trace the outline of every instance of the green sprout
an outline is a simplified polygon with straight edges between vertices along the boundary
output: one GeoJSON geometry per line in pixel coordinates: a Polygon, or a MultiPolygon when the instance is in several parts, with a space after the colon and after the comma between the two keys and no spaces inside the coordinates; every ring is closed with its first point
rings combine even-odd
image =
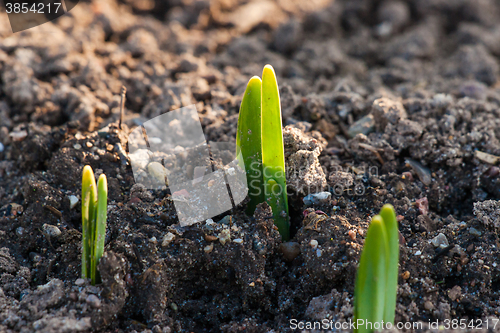
{"type": "Polygon", "coordinates": [[[105,175],[101,173],[96,187],[95,177],[92,168],[88,165],[84,167],[82,177],[82,278],[90,278],[93,286],[100,281],[100,276],[97,267],[98,263],[104,252],[107,212],[107,198],[108,194],[107,179],[105,175]]]}
{"type": "Polygon", "coordinates": [[[397,291],[399,252],[399,242],[398,225],[393,205],[387,204],[382,207],[379,215],[373,217],[369,227],[361,255],[355,283],[354,314],[354,323],[360,321],[363,325],[358,325],[354,331],[360,333],[370,333],[374,331],[383,329],[382,324],[394,323],[397,291]],[[375,323],[381,326],[376,327],[375,323]]]}
{"type": "Polygon", "coordinates": [[[285,163],[284,156],[282,126],[280,100],[278,86],[274,70],[271,65],[266,65],[263,70],[262,79],[255,76],[250,79],[244,94],[240,109],[237,133],[237,146],[236,153],[245,167],[249,192],[248,214],[252,214],[259,203],[266,201],[272,209],[275,223],[283,239],[288,241],[289,235],[288,200],[286,190],[285,163]]]}

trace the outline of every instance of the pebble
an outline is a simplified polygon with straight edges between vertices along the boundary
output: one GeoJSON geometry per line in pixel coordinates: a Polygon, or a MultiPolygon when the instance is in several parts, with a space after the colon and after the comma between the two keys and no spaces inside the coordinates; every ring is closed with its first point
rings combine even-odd
{"type": "Polygon", "coordinates": [[[76,143],[73,147],[75,148],[73,149],[79,150],[83,147],[78,143],[76,143]]]}
{"type": "Polygon", "coordinates": [[[207,219],[206,221],[206,225],[210,225],[214,224],[214,223],[213,219],[207,219]]]}
{"type": "Polygon", "coordinates": [[[50,237],[56,237],[60,235],[61,233],[60,229],[56,226],[55,226],[48,224],[43,224],[42,229],[44,233],[50,237]]]}
{"type": "Polygon", "coordinates": [[[219,222],[223,224],[228,225],[232,224],[232,216],[230,215],[226,215],[228,216],[223,217],[219,222]]]}
{"type": "Polygon", "coordinates": [[[419,249],[415,254],[415,256],[418,256],[422,254],[422,253],[419,249]]]}
{"type": "Polygon", "coordinates": [[[210,244],[204,247],[204,252],[208,253],[212,252],[214,246],[213,243],[210,244]]]}
{"type": "Polygon", "coordinates": [[[322,255],[322,250],[318,249],[317,248],[316,253],[317,257],[321,257],[322,255]]]}
{"type": "Polygon", "coordinates": [[[472,227],[470,228],[469,229],[469,233],[474,236],[479,237],[483,234],[478,230],[472,227]]]}
{"type": "Polygon", "coordinates": [[[415,202],[415,203],[421,215],[427,215],[429,211],[428,201],[427,197],[422,197],[424,198],[418,199],[415,202]]]}
{"type": "Polygon", "coordinates": [[[99,298],[95,295],[92,294],[87,297],[86,302],[88,304],[93,308],[100,308],[101,306],[101,302],[99,298]]]}
{"type": "Polygon", "coordinates": [[[374,116],[370,114],[364,117],[363,117],[351,125],[348,130],[348,135],[352,138],[353,138],[358,134],[362,134],[366,135],[373,131],[375,126],[375,123],[374,116]]]}
{"type": "Polygon", "coordinates": [[[153,236],[153,237],[149,239],[149,243],[150,242],[154,244],[158,243],[157,242],[157,238],[153,236]]]}
{"type": "Polygon", "coordinates": [[[77,286],[81,286],[85,284],[85,280],[82,278],[77,278],[79,279],[75,280],[75,285],[77,286]]]}
{"type": "Polygon", "coordinates": [[[158,162],[152,162],[147,165],[148,172],[152,177],[160,183],[166,183],[166,178],[169,174],[168,170],[163,167],[163,165],[158,162]]]}
{"type": "Polygon", "coordinates": [[[4,151],[4,146],[0,141],[0,153],[4,151]]]}
{"type": "Polygon", "coordinates": [[[430,184],[432,180],[430,170],[418,162],[411,159],[406,159],[406,164],[410,166],[415,172],[419,178],[421,182],[425,185],[430,185],[430,184]]]}
{"type": "Polygon", "coordinates": [[[434,306],[432,302],[430,301],[426,301],[424,304],[424,308],[428,311],[430,311],[434,309],[434,306]]]}
{"type": "Polygon", "coordinates": [[[24,140],[27,136],[28,134],[26,130],[20,130],[22,131],[10,132],[9,135],[12,141],[19,141],[17,142],[24,140]]]}
{"type": "Polygon", "coordinates": [[[285,260],[286,261],[291,261],[297,257],[300,253],[300,247],[299,243],[295,242],[285,242],[287,243],[282,243],[279,248],[280,252],[282,253],[285,260]]]}
{"type": "Polygon", "coordinates": [[[436,237],[431,240],[430,241],[430,242],[433,246],[437,248],[437,247],[444,248],[448,246],[449,244],[449,243],[446,237],[443,233],[439,233],[436,237]]]}
{"type": "Polygon", "coordinates": [[[462,290],[460,286],[454,286],[453,288],[448,291],[448,297],[453,301],[454,301],[461,297],[462,291],[462,290]]]}
{"type": "Polygon", "coordinates": [[[314,239],[312,239],[309,244],[313,249],[316,249],[318,246],[318,241],[314,239]]]}
{"type": "Polygon", "coordinates": [[[243,239],[239,238],[235,239],[234,238],[233,242],[238,244],[242,244],[243,243],[243,239]]]}
{"type": "Polygon", "coordinates": [[[331,197],[331,193],[329,192],[318,192],[320,193],[311,194],[307,195],[303,200],[304,204],[310,206],[316,204],[320,204],[327,203],[331,197]]]}
{"type": "Polygon", "coordinates": [[[223,245],[225,245],[229,240],[230,242],[230,231],[228,229],[224,229],[218,236],[219,242],[223,245]]]}
{"type": "Polygon", "coordinates": [[[402,273],[401,277],[405,280],[407,280],[410,276],[410,272],[408,271],[406,271],[402,273]]]}
{"type": "Polygon", "coordinates": [[[149,137],[148,140],[150,144],[160,144],[162,143],[162,139],[157,137],[149,137]]]}
{"type": "Polygon", "coordinates": [[[212,242],[218,239],[218,237],[211,235],[204,235],[204,239],[208,242],[212,242]]]}
{"type": "Polygon", "coordinates": [[[175,238],[175,235],[173,233],[169,232],[164,236],[164,237],[162,241],[162,246],[165,247],[169,245],[175,238]]]}
{"type": "Polygon", "coordinates": [[[78,203],[79,201],[78,197],[74,196],[76,195],[73,195],[69,196],[70,205],[70,209],[74,209],[78,203]]]}
{"type": "MultiPolygon", "coordinates": [[[[144,149],[139,149],[128,155],[134,169],[134,172],[139,169],[144,169],[148,166],[149,162],[149,154],[148,150],[144,149]]],[[[125,152],[123,156],[127,156],[125,152]]]]}

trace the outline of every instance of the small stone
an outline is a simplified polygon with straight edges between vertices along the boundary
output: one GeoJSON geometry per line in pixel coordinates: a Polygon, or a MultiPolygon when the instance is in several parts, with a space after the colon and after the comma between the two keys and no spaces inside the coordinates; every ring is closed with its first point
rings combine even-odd
{"type": "Polygon", "coordinates": [[[472,227],[470,228],[469,229],[469,233],[474,236],[479,237],[483,234],[478,230],[472,227]]]}
{"type": "Polygon", "coordinates": [[[232,216],[230,215],[228,215],[226,216],[219,221],[219,223],[226,224],[224,225],[228,225],[232,224],[232,216]]]}
{"type": "Polygon", "coordinates": [[[415,254],[415,256],[418,256],[422,254],[422,253],[419,249],[415,254]]]}
{"type": "Polygon", "coordinates": [[[99,298],[96,295],[92,294],[87,297],[86,302],[88,304],[93,308],[100,308],[101,306],[101,302],[99,298]]]}
{"type": "Polygon", "coordinates": [[[243,239],[239,238],[235,239],[234,238],[233,242],[238,244],[242,244],[243,243],[243,239]]]}
{"type": "Polygon", "coordinates": [[[148,139],[150,144],[158,145],[162,143],[162,139],[157,137],[149,137],[148,139]]]}
{"type": "Polygon", "coordinates": [[[206,225],[210,225],[214,224],[214,223],[213,219],[207,219],[206,221],[206,225]]]}
{"type": "Polygon", "coordinates": [[[370,114],[364,117],[363,117],[351,125],[348,130],[348,135],[352,138],[353,138],[358,134],[362,134],[366,135],[373,131],[375,127],[375,122],[374,118],[372,114],[370,114]]]}
{"type": "Polygon", "coordinates": [[[79,150],[83,147],[78,143],[76,143],[73,147],[75,148],[73,149],[79,150]]]}
{"type": "Polygon", "coordinates": [[[164,237],[162,241],[162,247],[166,247],[167,246],[175,239],[175,235],[173,233],[169,232],[164,237]]]}
{"type": "Polygon", "coordinates": [[[400,101],[395,101],[388,98],[380,98],[373,102],[371,114],[373,115],[374,119],[375,126],[379,131],[383,131],[389,123],[396,125],[400,119],[406,119],[407,115],[406,111],[403,105],[400,101]]]}
{"type": "Polygon", "coordinates": [[[434,95],[431,101],[431,105],[434,107],[439,108],[445,108],[451,104],[452,102],[453,104],[453,98],[452,96],[447,94],[440,93],[435,95],[434,95]]]}
{"type": "Polygon", "coordinates": [[[480,259],[478,259],[478,263],[481,265],[485,264],[484,263],[484,260],[480,259]]]}
{"type": "Polygon", "coordinates": [[[43,224],[42,229],[44,233],[50,237],[56,237],[60,235],[61,233],[60,229],[56,226],[51,225],[47,224],[43,224]]]}
{"type": "Polygon", "coordinates": [[[208,242],[212,242],[218,239],[218,237],[211,235],[204,235],[204,239],[208,242]]]}
{"type": "Polygon", "coordinates": [[[449,243],[446,237],[443,233],[439,233],[436,237],[429,241],[435,247],[446,248],[449,244],[449,243]]]}
{"type": "Polygon", "coordinates": [[[85,280],[82,278],[77,278],[79,279],[75,280],[75,285],[77,286],[81,286],[85,284],[85,280]]]}
{"type": "Polygon", "coordinates": [[[4,146],[0,141],[0,153],[4,151],[4,146]]]}
{"type": "Polygon", "coordinates": [[[149,175],[150,175],[158,182],[162,184],[167,184],[167,178],[166,178],[169,174],[168,170],[163,167],[163,165],[157,162],[150,162],[147,167],[149,175]]]}
{"type": "Polygon", "coordinates": [[[224,229],[218,236],[218,238],[221,244],[224,245],[229,241],[230,241],[230,231],[228,229],[224,229]]]}
{"type": "Polygon", "coordinates": [[[204,247],[204,252],[208,253],[212,252],[212,251],[214,247],[213,243],[210,244],[204,247]]]}
{"type": "Polygon", "coordinates": [[[431,174],[430,170],[418,162],[411,159],[406,159],[405,161],[406,165],[407,165],[413,169],[419,178],[421,182],[425,185],[430,185],[431,181],[432,181],[431,174]]]}
{"type": "Polygon", "coordinates": [[[69,196],[70,205],[70,209],[74,209],[78,203],[79,201],[78,197],[77,197],[73,195],[69,196]]]}
{"type": "Polygon", "coordinates": [[[312,239],[309,244],[313,249],[316,249],[318,246],[318,241],[314,239],[312,239]]]}
{"type": "Polygon", "coordinates": [[[177,307],[176,303],[171,303],[170,306],[173,311],[178,311],[178,305],[177,307]]]}
{"type": "Polygon", "coordinates": [[[318,192],[320,193],[310,194],[305,197],[304,197],[303,201],[305,205],[310,206],[316,204],[321,204],[328,203],[329,200],[331,196],[331,192],[318,192]]]}
{"type": "Polygon", "coordinates": [[[279,248],[280,252],[282,253],[285,260],[286,261],[291,261],[297,257],[300,253],[300,247],[299,243],[295,242],[285,242],[287,243],[282,243],[279,248]]]}
{"type": "Polygon", "coordinates": [[[86,142],[86,144],[85,144],[87,148],[92,148],[93,146],[94,145],[90,142],[86,142]]]}
{"type": "Polygon", "coordinates": [[[448,291],[448,297],[453,301],[454,301],[461,297],[461,291],[462,291],[460,286],[454,286],[453,288],[448,291]]]}
{"type": "Polygon", "coordinates": [[[255,285],[254,281],[253,283],[252,281],[249,285],[250,287],[254,287],[255,285]]]}
{"type": "Polygon", "coordinates": [[[317,248],[316,253],[317,257],[321,257],[322,255],[322,250],[318,249],[317,248]]]}
{"type": "Polygon", "coordinates": [[[9,135],[12,141],[16,141],[18,142],[24,140],[27,136],[28,134],[26,130],[20,130],[22,131],[18,131],[10,132],[9,135]]]}
{"type": "Polygon", "coordinates": [[[415,204],[419,211],[421,215],[427,215],[429,211],[428,201],[427,197],[422,197],[424,198],[418,199],[415,202],[415,204]]]}
{"type": "Polygon", "coordinates": [[[430,301],[426,301],[424,304],[424,308],[428,311],[432,311],[435,308],[432,302],[430,301]]]}
{"type": "Polygon", "coordinates": [[[405,280],[407,280],[410,276],[410,272],[408,271],[406,271],[402,273],[401,277],[405,280]]]}
{"type": "Polygon", "coordinates": [[[149,243],[150,242],[154,244],[158,243],[157,242],[157,238],[153,236],[153,237],[149,239],[149,243]]]}
{"type": "Polygon", "coordinates": [[[352,241],[353,239],[353,242],[356,238],[356,231],[354,230],[349,230],[348,234],[352,241]]]}

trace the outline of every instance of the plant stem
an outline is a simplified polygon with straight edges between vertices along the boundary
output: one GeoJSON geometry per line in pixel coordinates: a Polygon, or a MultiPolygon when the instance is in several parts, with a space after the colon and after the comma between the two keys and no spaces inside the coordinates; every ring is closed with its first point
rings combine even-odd
{"type": "Polygon", "coordinates": [[[266,65],[263,71],[262,80],[262,154],[264,183],[269,187],[275,188],[273,182],[277,183],[280,189],[280,199],[274,193],[271,198],[267,198],[268,202],[271,200],[270,204],[273,211],[275,222],[284,241],[289,239],[288,203],[285,172],[285,166],[283,141],[281,111],[279,93],[276,77],[272,66],[266,65]]]}
{"type": "Polygon", "coordinates": [[[93,225],[95,218],[95,205],[97,194],[95,179],[94,174],[91,167],[88,165],[84,167],[82,175],[82,278],[89,278],[91,273],[91,264],[93,225]]]}
{"type": "Polygon", "coordinates": [[[237,156],[240,160],[240,166],[245,166],[250,201],[247,206],[247,212],[250,216],[254,213],[256,206],[260,203],[265,201],[263,190],[264,187],[262,171],[262,152],[261,129],[262,112],[261,103],[261,93],[262,83],[260,77],[254,76],[249,81],[242,100],[238,121],[236,144],[237,149],[236,152],[237,156]]]}
{"type": "Polygon", "coordinates": [[[397,293],[398,283],[398,273],[399,251],[399,239],[398,224],[393,205],[387,204],[381,208],[380,215],[383,220],[387,234],[388,244],[388,253],[386,291],[386,295],[384,315],[384,321],[387,322],[394,323],[397,293]]]}
{"type": "Polygon", "coordinates": [[[98,197],[96,219],[95,233],[95,237],[93,243],[93,248],[91,272],[91,278],[93,286],[95,283],[100,281],[100,277],[97,268],[99,261],[103,254],[104,250],[106,229],[107,211],[107,201],[108,193],[107,180],[105,175],[101,174],[98,180],[98,197]]]}

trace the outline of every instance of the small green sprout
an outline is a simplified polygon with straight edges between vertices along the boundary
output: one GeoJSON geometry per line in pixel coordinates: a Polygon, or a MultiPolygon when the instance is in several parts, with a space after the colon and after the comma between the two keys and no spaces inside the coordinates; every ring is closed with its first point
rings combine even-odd
{"type": "Polygon", "coordinates": [[[250,79],[244,94],[240,109],[237,133],[237,157],[241,154],[241,158],[247,174],[247,182],[250,200],[247,212],[252,215],[258,203],[266,201],[272,209],[275,223],[283,239],[288,241],[289,235],[288,200],[286,189],[285,163],[284,156],[282,126],[280,100],[278,86],[274,70],[271,65],[266,65],[263,70],[262,81],[257,75],[250,79]]]}
{"type": "Polygon", "coordinates": [[[98,263],[104,252],[107,212],[107,199],[108,193],[107,180],[105,175],[101,173],[96,187],[95,177],[92,168],[88,165],[84,167],[82,177],[82,278],[90,278],[93,286],[100,281],[100,276],[97,270],[98,263]]]}
{"type": "Polygon", "coordinates": [[[355,284],[354,315],[354,321],[363,320],[365,324],[357,326],[354,331],[360,333],[372,333],[375,329],[382,330],[382,324],[394,323],[397,291],[399,252],[399,242],[398,225],[393,205],[385,204],[378,215],[373,217],[367,232],[364,246],[362,251],[355,284]]]}

